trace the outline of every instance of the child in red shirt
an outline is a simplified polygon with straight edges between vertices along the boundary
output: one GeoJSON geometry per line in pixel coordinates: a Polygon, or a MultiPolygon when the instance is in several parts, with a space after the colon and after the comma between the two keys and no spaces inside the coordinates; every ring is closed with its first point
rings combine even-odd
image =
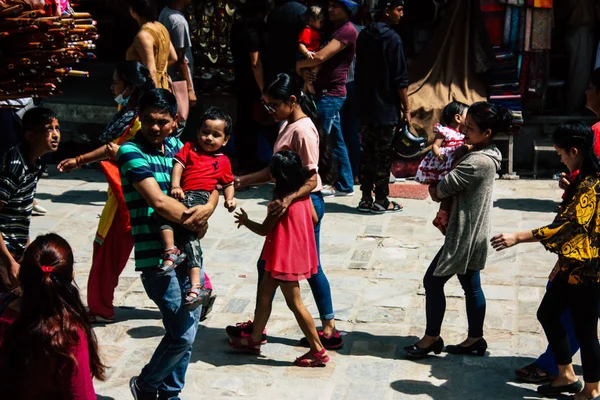
{"type": "MultiPolygon", "coordinates": [[[[308,23],[301,33],[298,40],[299,58],[304,57],[308,59],[313,59],[316,52],[320,50],[321,46],[321,35],[320,31],[322,28],[324,23],[325,17],[323,9],[319,6],[314,5],[308,8],[305,14],[305,18],[308,23]]],[[[314,87],[312,82],[305,82],[304,89],[305,93],[315,93],[314,87]]]]}
{"type": "MultiPolygon", "coordinates": [[[[207,203],[212,193],[219,184],[223,189],[225,200],[225,207],[231,212],[235,211],[236,205],[234,198],[234,178],[229,159],[219,151],[227,144],[230,137],[232,121],[230,116],[217,107],[210,107],[203,115],[197,137],[197,143],[187,142],[175,157],[171,180],[171,195],[182,202],[188,208],[198,205],[203,205],[207,203]]],[[[175,244],[175,233],[172,224],[165,220],[161,219],[161,235],[165,248],[161,269],[165,273],[170,272],[187,257],[191,287],[187,292],[184,307],[190,311],[194,310],[201,304],[203,288],[201,282],[202,252],[200,242],[195,233],[177,229],[177,240],[184,252],[178,249],[175,244]]]]}

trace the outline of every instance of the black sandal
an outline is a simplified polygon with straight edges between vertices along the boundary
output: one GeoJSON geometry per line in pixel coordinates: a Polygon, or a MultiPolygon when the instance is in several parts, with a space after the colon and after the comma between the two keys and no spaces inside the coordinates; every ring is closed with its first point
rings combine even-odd
{"type": "Polygon", "coordinates": [[[386,199],[384,203],[380,204],[376,202],[373,203],[371,210],[372,213],[377,214],[382,214],[387,213],[398,212],[403,210],[403,207],[396,202],[386,199]],[[389,207],[391,203],[394,206],[390,209],[389,207]]]}
{"type": "MultiPolygon", "coordinates": [[[[202,305],[208,305],[208,301],[212,292],[212,290],[204,288],[199,284],[194,285],[187,291],[185,300],[183,306],[186,311],[192,311],[202,305]]],[[[207,310],[206,315],[209,310],[207,310]]],[[[211,306],[212,309],[212,303],[211,306]]]]}
{"type": "Polygon", "coordinates": [[[372,211],[373,203],[373,201],[371,200],[364,200],[364,199],[360,201],[358,206],[357,208],[359,212],[361,212],[368,213],[372,211]]]}

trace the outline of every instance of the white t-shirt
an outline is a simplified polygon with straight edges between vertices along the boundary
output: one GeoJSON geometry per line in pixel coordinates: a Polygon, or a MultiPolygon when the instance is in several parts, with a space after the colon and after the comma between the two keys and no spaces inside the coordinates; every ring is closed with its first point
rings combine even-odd
{"type": "MultiPolygon", "coordinates": [[[[164,25],[170,34],[171,42],[175,49],[184,49],[184,53],[187,60],[191,78],[193,83],[194,61],[192,51],[192,46],[189,28],[189,25],[184,15],[179,11],[164,7],[161,12],[158,19],[160,23],[164,25]]],[[[173,81],[180,81],[185,79],[181,74],[177,65],[173,65],[168,68],[168,73],[173,81]]]]}

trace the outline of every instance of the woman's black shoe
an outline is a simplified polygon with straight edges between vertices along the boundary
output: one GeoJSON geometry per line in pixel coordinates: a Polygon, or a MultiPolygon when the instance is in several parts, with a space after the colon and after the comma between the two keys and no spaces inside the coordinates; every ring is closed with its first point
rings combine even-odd
{"type": "Polygon", "coordinates": [[[440,354],[444,347],[444,340],[440,337],[430,346],[426,348],[420,348],[415,344],[408,346],[404,347],[404,349],[410,358],[422,358],[426,356],[431,352],[433,352],[436,354],[440,354]]]}
{"type": "Polygon", "coordinates": [[[488,345],[485,339],[481,338],[470,346],[450,345],[446,346],[446,352],[450,354],[456,354],[469,355],[474,353],[479,356],[484,356],[487,349],[488,345]]]}
{"type": "Polygon", "coordinates": [[[575,394],[581,392],[583,389],[583,383],[578,379],[577,381],[567,385],[553,387],[551,384],[542,385],[537,388],[538,393],[547,397],[556,397],[564,393],[568,393],[575,394]]]}

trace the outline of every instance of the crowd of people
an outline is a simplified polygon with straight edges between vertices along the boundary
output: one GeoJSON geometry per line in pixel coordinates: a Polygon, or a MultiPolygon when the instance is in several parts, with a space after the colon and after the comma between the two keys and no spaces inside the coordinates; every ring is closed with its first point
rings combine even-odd
{"type": "MultiPolygon", "coordinates": [[[[193,108],[196,98],[193,88],[189,28],[182,12],[188,3],[184,0],[172,0],[158,18],[150,0],[130,0],[131,14],[141,27],[124,61],[115,68],[111,89],[119,109],[101,137],[102,147],[60,162],[57,169],[65,173],[98,161],[109,183],[108,197],[98,225],[87,291],[87,310],[74,283],[74,256],[70,246],[59,234],[47,233],[30,242],[29,229],[35,192],[42,166],[39,158],[58,149],[60,138],[59,118],[48,108],[36,107],[23,114],[21,142],[2,154],[0,163],[0,386],[8,399],[95,399],[92,379],[105,379],[105,368],[91,324],[115,322],[114,292],[132,249],[145,291],[161,312],[166,333],[148,362],[129,384],[134,399],[179,399],[198,327],[214,304],[213,286],[205,270],[201,242],[222,190],[224,207],[233,213],[236,224],[266,238],[257,266],[257,302],[253,319],[225,327],[229,346],[236,351],[257,354],[268,340],[266,329],[275,292],[279,287],[305,337],[299,342],[310,350],[293,362],[300,367],[324,367],[329,361],[328,351],[342,348],[344,342],[336,326],[331,288],[320,258],[320,233],[327,195],[352,196],[357,171],[350,158],[340,114],[352,91],[358,108],[343,113],[358,118],[362,128],[359,180],[362,194],[357,211],[378,214],[401,211],[403,206],[387,198],[392,143],[398,127],[411,123],[407,68],[399,35],[393,29],[403,15],[403,0],[380,0],[374,19],[363,29],[350,22],[362,6],[350,0],[330,0],[327,10],[294,2],[279,4],[266,18],[258,3],[248,0],[232,33],[232,46],[244,62],[236,64],[238,105],[236,125],[225,111],[212,106],[203,112],[195,138],[185,144],[179,139],[184,119],[182,101],[193,108]],[[237,170],[223,150],[234,135],[239,147],[254,144],[259,126],[255,103],[277,129],[268,166],[259,166],[252,151],[239,157],[237,170]],[[254,221],[235,201],[236,189],[272,182],[273,193],[263,222],[254,221]],[[318,330],[299,293],[301,280],[308,280],[322,325],[318,330]],[[187,96],[179,97],[173,81],[187,85],[187,96]],[[280,28],[287,17],[291,23],[277,35],[268,36],[269,30],[280,28]]],[[[424,275],[427,325],[422,339],[404,349],[412,360],[439,353],[485,355],[488,345],[483,335],[486,301],[481,282],[489,245],[500,252],[519,243],[537,241],[559,256],[537,314],[550,346],[536,362],[516,371],[519,379],[543,384],[537,390],[548,397],[571,392],[576,400],[600,398],[600,348],[597,335],[600,295],[599,243],[600,125],[562,124],[553,135],[555,149],[570,173],[559,182],[565,193],[556,217],[547,227],[490,237],[494,179],[500,167],[501,154],[494,144],[494,135],[509,132],[513,117],[505,107],[483,102],[468,105],[451,101],[443,112],[432,151],[420,165],[416,180],[429,186],[430,197],[441,205],[433,224],[445,235],[444,243],[424,275]],[[441,333],[446,304],[444,286],[455,274],[464,289],[468,322],[467,338],[459,344],[445,346],[441,333]],[[571,356],[581,347],[584,384],[575,376],[571,356]]],[[[587,94],[588,108],[600,116],[600,70],[595,70],[587,94]]]]}

